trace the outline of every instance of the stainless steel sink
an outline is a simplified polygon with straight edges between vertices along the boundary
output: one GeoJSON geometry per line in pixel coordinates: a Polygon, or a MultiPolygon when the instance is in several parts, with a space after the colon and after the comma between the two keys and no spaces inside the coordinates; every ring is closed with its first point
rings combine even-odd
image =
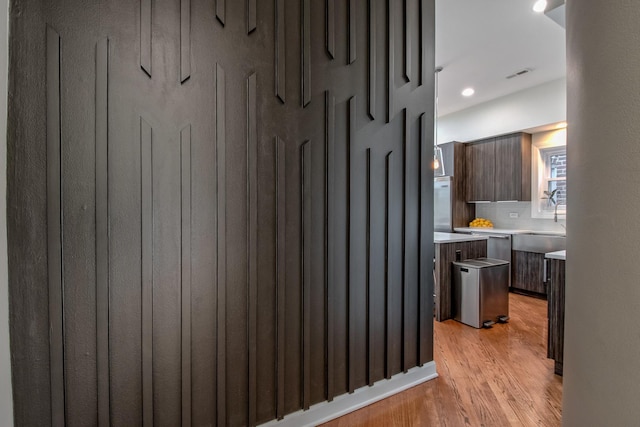
{"type": "Polygon", "coordinates": [[[512,250],[521,251],[540,253],[547,253],[566,249],[566,236],[534,234],[517,234],[512,236],[512,250]]]}

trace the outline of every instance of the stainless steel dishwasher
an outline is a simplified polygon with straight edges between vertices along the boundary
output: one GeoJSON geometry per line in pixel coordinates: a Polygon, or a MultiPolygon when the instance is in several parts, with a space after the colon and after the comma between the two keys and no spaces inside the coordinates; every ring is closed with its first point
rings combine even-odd
{"type": "Polygon", "coordinates": [[[511,287],[511,282],[512,242],[512,238],[511,234],[476,232],[471,232],[472,235],[488,237],[487,244],[487,258],[503,260],[509,262],[509,272],[508,283],[511,287]]]}

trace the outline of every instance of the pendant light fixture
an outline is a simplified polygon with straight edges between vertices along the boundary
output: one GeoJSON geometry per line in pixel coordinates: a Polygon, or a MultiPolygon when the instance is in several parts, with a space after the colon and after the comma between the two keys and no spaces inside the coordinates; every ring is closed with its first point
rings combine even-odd
{"type": "Polygon", "coordinates": [[[439,66],[435,68],[435,79],[434,86],[435,90],[434,105],[434,151],[433,168],[435,172],[435,175],[445,175],[444,166],[442,155],[442,151],[438,144],[438,126],[437,122],[438,116],[438,77],[439,73],[443,70],[443,67],[439,66]]]}

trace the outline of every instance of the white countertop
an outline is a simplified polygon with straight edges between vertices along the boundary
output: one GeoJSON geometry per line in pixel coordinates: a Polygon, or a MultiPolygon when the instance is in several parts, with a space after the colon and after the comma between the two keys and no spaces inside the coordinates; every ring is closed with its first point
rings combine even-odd
{"type": "Polygon", "coordinates": [[[545,258],[550,259],[566,260],[566,250],[560,250],[562,251],[558,251],[547,253],[545,254],[545,258]]]}
{"type": "Polygon", "coordinates": [[[468,233],[472,232],[477,233],[483,233],[506,234],[530,234],[545,235],[560,236],[564,236],[567,234],[565,232],[557,231],[544,231],[540,230],[520,229],[509,229],[489,228],[467,227],[457,227],[453,230],[457,232],[468,233]]]}
{"type": "Polygon", "coordinates": [[[454,229],[456,232],[471,233],[469,232],[480,233],[485,233],[506,234],[527,234],[531,233],[531,230],[513,229],[486,228],[474,227],[458,227],[454,229]]]}
{"type": "Polygon", "coordinates": [[[481,240],[486,240],[489,238],[485,236],[475,236],[467,234],[453,233],[438,232],[434,232],[434,243],[444,243],[463,242],[481,240]]]}

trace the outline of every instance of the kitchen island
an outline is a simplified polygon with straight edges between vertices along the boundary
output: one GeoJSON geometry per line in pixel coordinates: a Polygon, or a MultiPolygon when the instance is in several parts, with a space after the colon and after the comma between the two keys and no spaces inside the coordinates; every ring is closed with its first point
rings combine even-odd
{"type": "Polygon", "coordinates": [[[549,264],[549,271],[548,312],[548,340],[547,357],[555,361],[554,371],[558,376],[563,374],[564,323],[565,305],[565,272],[566,250],[545,253],[545,258],[549,264]]]}
{"type": "Polygon", "coordinates": [[[435,257],[434,276],[435,312],[435,317],[437,321],[443,321],[453,318],[452,299],[452,263],[457,260],[473,259],[487,256],[487,237],[466,234],[434,232],[435,257]]]}

